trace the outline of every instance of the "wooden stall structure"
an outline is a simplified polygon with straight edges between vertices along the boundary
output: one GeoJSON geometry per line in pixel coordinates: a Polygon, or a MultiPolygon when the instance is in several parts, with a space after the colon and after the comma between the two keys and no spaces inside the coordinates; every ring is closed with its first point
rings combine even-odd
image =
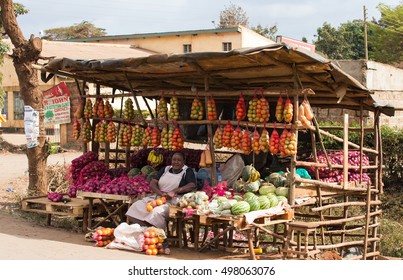
{"type": "MultiPolygon", "coordinates": [[[[235,50],[228,52],[212,52],[177,54],[158,54],[147,57],[110,60],[96,60],[84,61],[65,58],[53,60],[42,67],[43,71],[76,79],[78,88],[83,89],[86,82],[97,84],[97,94],[92,96],[81,93],[82,99],[95,98],[109,98],[112,102],[117,98],[131,97],[140,112],[140,98],[148,107],[151,100],[158,102],[162,95],[166,98],[177,97],[180,101],[189,104],[197,96],[205,100],[204,106],[207,116],[208,98],[213,97],[222,112],[220,120],[190,120],[185,109],[175,123],[184,128],[191,125],[204,125],[207,131],[207,137],[194,140],[192,142],[208,144],[211,151],[215,153],[213,142],[214,128],[226,123],[244,128],[281,128],[286,127],[292,130],[297,136],[310,135],[313,160],[309,161],[302,159],[299,155],[289,156],[290,185],[289,202],[295,210],[296,221],[289,224],[292,232],[308,235],[303,249],[300,240],[295,241],[290,233],[284,244],[284,257],[289,258],[297,256],[310,257],[315,250],[343,250],[351,246],[359,246],[362,250],[362,254],[356,258],[370,259],[379,255],[379,244],[380,206],[379,195],[382,191],[382,148],[380,136],[379,117],[381,113],[391,113],[381,107],[377,107],[368,90],[356,80],[344,72],[334,63],[314,53],[301,49],[291,48],[284,44],[275,44],[263,47],[235,50]],[[241,93],[247,101],[257,94],[267,99],[274,109],[277,100],[280,96],[292,98],[294,112],[293,123],[275,124],[274,112],[270,111],[271,116],[268,122],[251,123],[246,121],[234,121],[231,114],[226,114],[226,108],[233,110],[241,93]],[[297,119],[299,105],[306,98],[314,108],[340,108],[352,110],[360,115],[359,128],[352,128],[346,116],[344,126],[339,128],[320,128],[317,120],[306,130],[297,119]],[[343,143],[343,164],[333,164],[327,159],[327,163],[318,163],[316,150],[321,149],[323,153],[327,154],[325,147],[320,145],[322,137],[328,137],[343,143]],[[343,180],[333,183],[327,183],[320,180],[319,168],[342,169],[343,180]],[[348,149],[353,149],[370,157],[370,165],[363,166],[362,155],[358,165],[352,166],[348,165],[348,149]],[[302,179],[295,174],[298,167],[314,168],[316,176],[312,179],[302,179]],[[358,131],[361,135],[361,143],[351,143],[348,139],[348,133],[353,130],[358,131]],[[368,111],[373,113],[373,127],[365,128],[363,114],[368,111]],[[354,183],[348,182],[348,175],[351,170],[359,171],[359,180],[354,183]],[[364,147],[364,136],[371,132],[374,140],[373,147],[364,147]],[[333,129],[342,129],[344,137],[340,138],[327,131],[333,129]],[[371,183],[365,183],[362,176],[365,171],[371,176],[371,183]],[[101,94],[100,87],[111,87],[111,93],[101,94]],[[306,224],[294,224],[302,221],[306,224]],[[299,202],[303,196],[304,203],[299,202]]],[[[115,166],[119,161],[129,166],[128,158],[133,151],[129,148],[122,150],[117,147],[113,150],[107,145],[101,148],[105,153],[105,162],[110,163],[110,154],[115,153],[115,166]],[[119,158],[118,153],[124,153],[123,157],[119,158]]],[[[141,116],[134,124],[139,124],[143,126],[161,124],[150,109],[152,120],[146,120],[141,116]]],[[[93,151],[100,152],[99,143],[92,143],[91,147],[93,151]]],[[[216,162],[213,156],[212,177],[215,178],[216,162]]],[[[120,125],[125,122],[121,117],[111,119],[120,125]]],[[[99,119],[94,119],[93,127],[99,119]]],[[[234,153],[240,151],[228,151],[234,153]]]]}

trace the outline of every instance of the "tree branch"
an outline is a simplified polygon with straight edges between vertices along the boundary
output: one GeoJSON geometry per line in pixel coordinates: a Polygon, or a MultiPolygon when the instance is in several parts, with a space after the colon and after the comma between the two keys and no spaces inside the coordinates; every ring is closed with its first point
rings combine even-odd
{"type": "Polygon", "coordinates": [[[4,30],[8,35],[10,37],[11,41],[15,47],[21,47],[25,42],[26,41],[24,36],[17,22],[16,17],[14,10],[13,0],[1,0],[0,2],[2,22],[4,30]]]}

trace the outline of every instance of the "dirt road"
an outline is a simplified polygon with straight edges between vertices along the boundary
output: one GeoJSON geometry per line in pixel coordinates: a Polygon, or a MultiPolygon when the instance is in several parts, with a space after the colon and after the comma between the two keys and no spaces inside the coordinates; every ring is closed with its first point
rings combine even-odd
{"type": "MultiPolygon", "coordinates": [[[[203,254],[187,249],[171,248],[171,255],[153,256],[147,256],[143,253],[94,247],[92,242],[84,241],[84,233],[72,231],[68,229],[45,226],[45,217],[32,213],[22,213],[11,201],[17,201],[19,197],[24,196],[28,185],[28,163],[26,155],[10,153],[0,151],[0,237],[1,243],[0,260],[126,260],[175,259],[195,260],[204,259],[215,259],[225,256],[218,252],[214,252],[203,254]]],[[[73,159],[81,155],[81,152],[66,152],[48,156],[48,164],[70,164],[73,159]]],[[[25,139],[23,135],[3,135],[3,139],[15,145],[25,144],[25,139]]]]}

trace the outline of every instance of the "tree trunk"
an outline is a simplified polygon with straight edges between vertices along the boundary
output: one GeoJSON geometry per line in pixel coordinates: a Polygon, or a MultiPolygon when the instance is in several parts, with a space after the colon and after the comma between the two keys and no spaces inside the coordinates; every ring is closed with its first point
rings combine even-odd
{"type": "Polygon", "coordinates": [[[34,38],[31,34],[31,38],[27,41],[17,23],[12,0],[0,0],[1,14],[3,27],[6,33],[10,38],[14,46],[12,57],[15,69],[18,77],[21,95],[25,105],[31,106],[35,110],[39,112],[39,146],[27,149],[29,177],[28,195],[35,195],[47,193],[47,175],[46,171],[48,151],[45,133],[43,103],[43,94],[39,87],[38,75],[37,70],[33,69],[33,64],[38,61],[42,48],[42,42],[40,38],[34,38]]]}

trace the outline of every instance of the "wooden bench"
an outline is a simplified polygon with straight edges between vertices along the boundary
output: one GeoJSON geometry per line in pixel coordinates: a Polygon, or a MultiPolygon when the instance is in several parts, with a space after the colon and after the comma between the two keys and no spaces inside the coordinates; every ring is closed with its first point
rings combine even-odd
{"type": "MultiPolygon", "coordinates": [[[[79,218],[83,218],[83,231],[86,231],[87,227],[89,205],[88,201],[83,200],[78,198],[71,198],[71,201],[66,203],[62,202],[55,202],[51,201],[45,196],[38,197],[34,197],[28,198],[22,200],[22,211],[45,214],[47,215],[46,225],[51,226],[51,216],[54,215],[70,217],[79,218]]],[[[99,201],[94,202],[94,206],[99,204],[99,201]]]]}
{"type": "Polygon", "coordinates": [[[286,240],[285,245],[282,251],[283,253],[283,258],[286,259],[290,256],[295,255],[299,258],[302,256],[305,259],[312,257],[321,251],[317,247],[317,236],[316,234],[317,228],[321,224],[314,222],[295,221],[288,223],[287,237],[286,240]],[[309,236],[312,234],[313,240],[313,249],[310,249],[309,244],[309,236]],[[295,242],[293,239],[296,233],[296,245],[291,245],[295,242]],[[302,239],[302,235],[304,235],[304,239],[302,239]]]}

